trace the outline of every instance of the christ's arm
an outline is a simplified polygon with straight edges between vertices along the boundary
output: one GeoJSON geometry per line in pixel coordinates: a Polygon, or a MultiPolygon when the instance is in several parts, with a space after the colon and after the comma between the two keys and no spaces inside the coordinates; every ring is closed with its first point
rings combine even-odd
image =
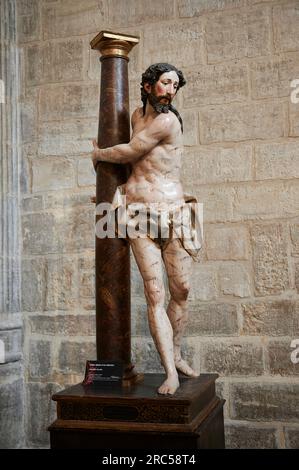
{"type": "Polygon", "coordinates": [[[94,149],[92,156],[93,162],[95,169],[99,161],[103,161],[120,164],[133,163],[154,149],[159,143],[170,135],[173,123],[172,114],[160,114],[144,129],[133,137],[129,143],[117,145],[103,149],[99,148],[95,140],[93,141],[94,149]]]}

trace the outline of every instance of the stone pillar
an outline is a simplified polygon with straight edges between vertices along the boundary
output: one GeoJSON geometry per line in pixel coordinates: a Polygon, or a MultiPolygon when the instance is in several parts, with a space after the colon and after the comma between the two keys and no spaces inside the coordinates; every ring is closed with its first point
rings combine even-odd
{"type": "MultiPolygon", "coordinates": [[[[130,251],[128,243],[123,239],[100,239],[96,236],[96,315],[97,355],[100,360],[122,361],[125,368],[124,378],[129,379],[135,375],[131,361],[131,328],[130,305],[130,251]]],[[[102,31],[91,42],[91,47],[100,51],[101,55],[101,86],[99,120],[98,144],[101,149],[121,143],[127,143],[130,139],[129,91],[128,86],[128,55],[133,46],[139,42],[138,37],[128,36],[102,31]]],[[[105,162],[101,162],[97,168],[96,201],[97,205],[103,202],[111,202],[117,186],[126,182],[129,172],[129,165],[118,165],[105,162]]]]}
{"type": "Polygon", "coordinates": [[[16,9],[15,0],[1,0],[0,5],[0,78],[1,82],[0,109],[0,239],[0,392],[0,407],[1,411],[0,430],[0,448],[15,448],[22,447],[24,442],[23,419],[24,414],[23,407],[23,372],[21,360],[22,356],[22,322],[20,300],[21,285],[20,270],[21,239],[20,234],[20,161],[18,137],[20,132],[18,105],[18,88],[19,84],[18,73],[18,56],[16,40],[16,9]]]}

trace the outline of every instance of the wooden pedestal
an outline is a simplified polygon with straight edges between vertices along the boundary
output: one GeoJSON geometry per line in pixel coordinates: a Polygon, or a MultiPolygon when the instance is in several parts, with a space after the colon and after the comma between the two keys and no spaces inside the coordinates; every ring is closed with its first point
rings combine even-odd
{"type": "Polygon", "coordinates": [[[80,384],[71,387],[54,395],[53,400],[57,401],[57,413],[58,419],[49,427],[52,449],[167,449],[201,449],[224,448],[223,407],[225,400],[220,400],[215,394],[215,382],[218,374],[202,374],[197,378],[193,379],[180,377],[180,387],[173,397],[157,395],[157,389],[166,377],[160,374],[144,374],[144,381],[128,388],[117,386],[107,386],[87,387],[80,384]]]}

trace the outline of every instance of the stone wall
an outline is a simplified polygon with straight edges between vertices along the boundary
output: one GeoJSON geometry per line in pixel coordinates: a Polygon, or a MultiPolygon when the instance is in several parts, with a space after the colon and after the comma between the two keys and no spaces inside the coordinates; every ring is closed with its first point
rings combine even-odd
{"type": "MultiPolygon", "coordinates": [[[[97,132],[100,66],[97,52],[90,50],[89,41],[102,29],[140,35],[140,44],[131,52],[130,71],[131,111],[139,102],[139,85],[141,74],[152,62],[171,62],[184,71],[188,83],[179,93],[176,104],[184,120],[185,153],[183,171],[184,188],[204,203],[204,223],[205,243],[200,264],[194,266],[193,283],[190,298],[190,319],[184,347],[185,353],[200,372],[219,372],[218,393],[225,398],[226,446],[235,448],[258,447],[272,448],[299,447],[298,399],[299,395],[298,365],[291,362],[291,341],[299,337],[299,124],[299,104],[290,103],[290,81],[299,77],[299,1],[272,0],[170,0],[149,2],[141,0],[18,0],[18,26],[21,66],[22,151],[23,155],[22,188],[22,227],[23,233],[22,286],[25,327],[26,433],[28,447],[48,446],[47,426],[54,418],[54,406],[50,404],[51,393],[82,380],[85,359],[95,357],[94,294],[94,208],[88,198],[94,194],[95,178],[90,159],[91,141],[97,132]]],[[[159,361],[148,330],[142,284],[139,274],[133,264],[132,304],[133,308],[133,356],[139,370],[159,371],[159,361]]]]}

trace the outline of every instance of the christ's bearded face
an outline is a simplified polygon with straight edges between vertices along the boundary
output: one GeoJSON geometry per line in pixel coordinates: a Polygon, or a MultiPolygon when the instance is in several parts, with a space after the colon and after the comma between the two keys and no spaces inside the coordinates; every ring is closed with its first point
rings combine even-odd
{"type": "Polygon", "coordinates": [[[149,103],[153,106],[154,110],[159,113],[168,113],[170,105],[177,91],[179,83],[179,77],[175,71],[169,71],[171,72],[166,72],[161,75],[158,80],[154,85],[145,84],[145,89],[148,93],[148,99],[149,103]]]}

